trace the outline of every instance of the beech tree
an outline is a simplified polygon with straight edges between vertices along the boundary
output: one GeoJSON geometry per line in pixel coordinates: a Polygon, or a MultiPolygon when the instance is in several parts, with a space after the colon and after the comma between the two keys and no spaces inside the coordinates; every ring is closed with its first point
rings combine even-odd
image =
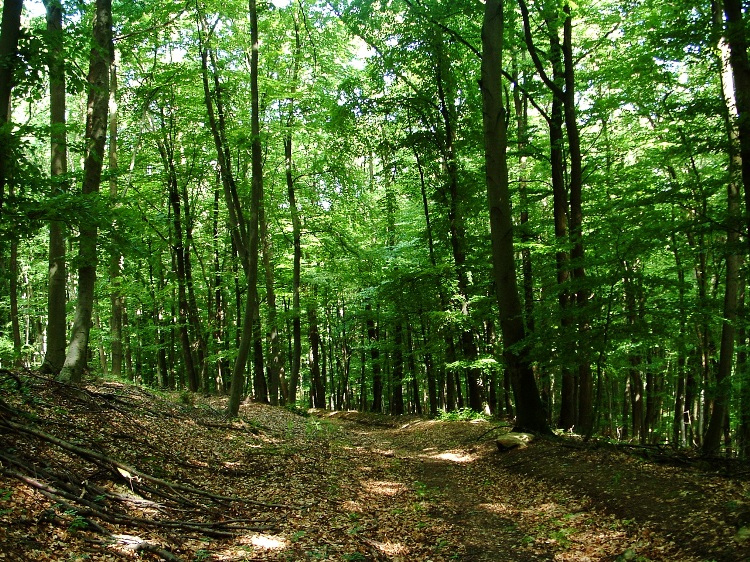
{"type": "MultiPolygon", "coordinates": [[[[86,150],[81,195],[82,206],[95,204],[95,196],[99,194],[107,133],[109,98],[109,69],[113,58],[112,23],[112,9],[111,0],[97,0],[94,9],[92,44],[88,77],[88,94],[86,128],[86,150]]],[[[80,382],[87,363],[88,346],[94,305],[97,258],[97,239],[98,227],[93,218],[83,216],[79,224],[78,275],[78,290],[75,315],[69,347],[59,377],[63,380],[80,382]]]]}

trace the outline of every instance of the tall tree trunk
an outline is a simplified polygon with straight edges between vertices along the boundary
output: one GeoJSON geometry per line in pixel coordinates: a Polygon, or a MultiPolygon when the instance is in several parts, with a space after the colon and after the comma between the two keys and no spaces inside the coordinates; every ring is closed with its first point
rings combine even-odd
{"type": "MultiPolygon", "coordinates": [[[[258,50],[259,46],[257,8],[256,0],[249,0],[249,15],[251,31],[251,52],[249,58],[251,81],[251,163],[252,179],[249,218],[245,218],[245,212],[241,204],[231,167],[231,159],[226,136],[225,115],[221,94],[221,87],[213,53],[204,42],[206,38],[201,36],[201,59],[204,94],[210,126],[217,151],[217,159],[227,207],[233,244],[239,256],[245,276],[247,289],[245,307],[235,362],[232,373],[227,413],[231,418],[238,414],[245,384],[245,372],[252,343],[253,321],[257,314],[257,294],[259,234],[259,208],[262,192],[262,148],[260,140],[260,127],[258,81],[258,50]],[[214,89],[212,95],[209,79],[208,62],[211,55],[214,89]]],[[[204,21],[200,32],[205,33],[206,26],[204,21]]]]}
{"type": "Polygon", "coordinates": [[[415,357],[416,352],[414,343],[413,330],[411,323],[407,323],[407,328],[406,349],[408,353],[408,358],[407,362],[409,370],[411,382],[411,392],[413,407],[410,412],[421,416],[423,412],[422,406],[422,402],[419,383],[419,379],[417,372],[415,357]]]}
{"type": "MultiPolygon", "coordinates": [[[[114,248],[110,257],[109,269],[110,283],[110,302],[111,312],[110,321],[111,373],[113,377],[118,378],[122,375],[123,353],[123,322],[124,296],[122,290],[122,255],[118,248],[114,248]]],[[[109,140],[109,167],[110,171],[109,190],[110,201],[113,206],[117,205],[118,193],[117,170],[118,166],[117,155],[118,104],[117,81],[117,67],[118,55],[116,51],[110,70],[110,91],[109,140]]]]}
{"type": "MultiPolygon", "coordinates": [[[[0,26],[0,132],[0,190],[0,217],[5,198],[5,186],[11,184],[10,192],[12,196],[12,159],[10,149],[11,128],[3,126],[10,121],[11,113],[11,96],[14,83],[14,71],[18,61],[17,57],[18,43],[20,35],[20,22],[22,7],[22,1],[16,0],[6,0],[3,5],[2,22],[0,26]]],[[[22,346],[18,313],[18,241],[14,238],[10,243],[9,267],[10,281],[10,298],[11,328],[14,352],[14,364],[18,367],[22,366],[21,353],[22,346]]]]}
{"type": "MultiPolygon", "coordinates": [[[[750,63],[748,56],[747,20],[743,21],[743,0],[723,0],[724,10],[726,18],[726,29],[725,36],[727,45],[729,49],[729,64],[733,73],[734,95],[734,103],[736,108],[737,122],[737,131],[739,142],[739,157],[741,161],[741,176],[744,187],[745,213],[750,233],[750,63]]],[[[747,11],[744,11],[744,18],[747,18],[747,11]]],[[[750,235],[747,242],[750,243],[750,235]]]]}
{"type": "Polygon", "coordinates": [[[292,403],[296,402],[296,396],[300,378],[302,344],[301,339],[301,305],[300,301],[301,267],[301,222],[297,205],[294,181],[292,173],[292,141],[291,130],[288,129],[284,141],[287,192],[292,222],[293,250],[292,295],[292,337],[293,341],[288,401],[292,403]]]}
{"type": "Polygon", "coordinates": [[[18,60],[17,54],[21,23],[22,0],[4,0],[2,18],[0,25],[0,131],[2,131],[0,138],[0,214],[2,213],[5,197],[5,188],[11,165],[10,142],[11,130],[3,126],[9,122],[11,114],[11,95],[14,84],[14,73],[18,60]]]}
{"type": "MultiPolygon", "coordinates": [[[[47,13],[47,30],[50,47],[48,57],[48,63],[50,86],[50,97],[51,161],[50,171],[56,195],[67,191],[67,149],[64,60],[62,47],[63,41],[62,6],[60,0],[47,0],[45,4],[47,13]]],[[[49,227],[49,263],[46,342],[46,352],[41,371],[50,374],[58,374],[64,364],[67,341],[66,302],[67,302],[66,287],[67,280],[66,261],[66,229],[63,221],[52,220],[49,227]]]]}
{"type": "MultiPolygon", "coordinates": [[[[739,152],[739,135],[734,121],[737,111],[731,85],[735,82],[732,72],[730,48],[722,37],[719,41],[722,92],[726,109],[725,118],[729,151],[729,180],[727,184],[727,233],[725,254],[726,272],[723,317],[718,367],[716,373],[716,383],[713,406],[703,443],[703,454],[715,454],[721,444],[721,435],[728,409],[731,392],[731,377],[734,360],[735,329],[740,278],[739,274],[740,262],[739,246],[740,238],[740,185],[743,162],[739,152]]],[[[714,3],[714,18],[715,26],[721,29],[721,13],[714,3]]]]}
{"type": "MultiPolygon", "coordinates": [[[[212,235],[213,271],[213,286],[214,292],[213,305],[214,345],[218,346],[221,342],[225,342],[227,335],[226,324],[227,320],[226,316],[227,312],[224,293],[224,279],[222,274],[220,250],[219,207],[221,191],[220,179],[214,190],[214,197],[212,215],[212,235]]],[[[214,351],[218,358],[216,364],[215,380],[216,390],[219,394],[224,394],[226,390],[228,368],[228,362],[218,349],[214,351]]]]}
{"type": "Polygon", "coordinates": [[[685,417],[686,409],[685,405],[686,393],[686,353],[684,341],[685,337],[687,313],[686,309],[685,282],[685,274],[682,263],[681,254],[677,242],[677,237],[672,233],[671,240],[671,245],[674,256],[678,279],[678,300],[679,304],[678,313],[680,319],[679,338],[676,365],[676,378],[674,402],[674,412],[672,438],[674,447],[684,446],[686,437],[685,432],[685,417]]]}
{"type": "Polygon", "coordinates": [[[191,254],[194,250],[193,235],[193,215],[191,209],[190,201],[187,191],[187,181],[183,181],[180,191],[184,220],[184,263],[185,285],[187,292],[187,309],[189,324],[192,334],[194,354],[194,366],[195,374],[198,380],[198,386],[203,385],[204,389],[208,390],[207,373],[207,365],[205,360],[207,353],[207,345],[195,292],[195,285],[193,279],[191,254]]]}
{"type": "Polygon", "coordinates": [[[172,216],[173,237],[172,246],[172,253],[177,279],[179,323],[178,327],[183,355],[183,361],[188,383],[188,387],[191,392],[197,392],[199,385],[199,379],[193,356],[193,347],[190,334],[189,306],[187,288],[186,259],[187,250],[185,243],[182,200],[178,183],[178,176],[175,162],[173,130],[173,115],[165,116],[162,110],[160,128],[161,138],[157,140],[157,144],[167,178],[167,186],[169,202],[172,216]]]}
{"type": "Polygon", "coordinates": [[[249,351],[253,322],[258,309],[257,291],[259,236],[259,210],[263,190],[262,181],[262,149],[260,137],[260,127],[258,79],[259,45],[257,5],[255,0],[249,0],[249,11],[252,47],[250,68],[251,74],[251,169],[252,173],[250,214],[246,240],[247,270],[247,297],[245,317],[246,324],[243,328],[243,335],[233,371],[228,412],[231,417],[237,415],[244,386],[244,373],[249,351]]]}
{"type": "MultiPolygon", "coordinates": [[[[417,147],[413,146],[414,153],[420,178],[420,187],[423,210],[425,218],[425,230],[427,239],[430,262],[433,268],[437,268],[437,262],[434,249],[434,240],[425,179],[424,168],[417,147]]],[[[434,372],[434,366],[432,354],[426,351],[424,358],[427,379],[430,410],[430,415],[433,416],[437,414],[438,405],[438,386],[436,378],[438,374],[434,372]]],[[[438,294],[441,310],[447,310],[448,304],[448,300],[440,283],[438,283],[438,294]]],[[[427,346],[427,341],[424,318],[421,318],[421,332],[424,345],[427,346]]],[[[444,334],[444,340],[447,344],[452,341],[450,334],[444,334]]],[[[446,349],[450,346],[446,345],[446,349]]]]}
{"type": "MultiPolygon", "coordinates": [[[[558,96],[553,96],[549,124],[553,196],[553,209],[556,243],[556,264],[558,291],[558,300],[560,308],[562,337],[570,339],[574,328],[571,316],[571,295],[568,287],[570,280],[570,260],[567,249],[569,237],[568,223],[569,209],[565,175],[563,121],[563,100],[558,96]]],[[[570,355],[566,355],[562,368],[560,414],[558,425],[561,429],[570,430],[577,425],[577,378],[570,365],[570,355]]],[[[550,57],[553,63],[553,75],[556,81],[561,81],[562,67],[562,53],[556,28],[551,28],[550,33],[550,57]]]]}
{"type": "Polygon", "coordinates": [[[507,163],[506,115],[503,104],[501,80],[503,43],[504,35],[503,4],[501,0],[486,0],[482,30],[482,44],[483,48],[481,82],[483,105],[485,163],[492,246],[492,260],[497,302],[499,306],[506,365],[510,373],[517,409],[516,423],[518,427],[543,433],[550,432],[532,369],[523,321],[515,268],[513,233],[507,163]]]}
{"type": "Polygon", "coordinates": [[[437,375],[435,371],[433,356],[429,349],[429,343],[427,335],[427,330],[425,324],[425,314],[420,314],[420,329],[422,344],[425,349],[423,357],[427,387],[429,414],[431,417],[436,416],[439,406],[437,382],[437,375]]]}
{"type": "Polygon", "coordinates": [[[565,16],[563,27],[563,42],[562,46],[565,82],[564,109],[570,165],[569,187],[570,195],[570,232],[572,245],[571,259],[576,287],[575,301],[578,309],[577,332],[578,409],[577,418],[579,433],[589,436],[593,430],[593,385],[591,365],[586,343],[590,329],[586,316],[590,295],[585,283],[586,274],[584,261],[582,196],[583,180],[582,158],[576,112],[574,61],[572,42],[572,20],[570,4],[566,3],[563,9],[565,16]]]}
{"type": "MultiPolygon", "coordinates": [[[[454,127],[455,117],[452,113],[455,105],[447,96],[445,80],[451,73],[449,59],[443,54],[442,39],[438,44],[438,61],[436,78],[439,102],[439,109],[442,117],[444,130],[444,145],[442,158],[445,166],[449,206],[448,213],[451,248],[453,254],[459,293],[461,297],[460,313],[465,317],[469,317],[469,283],[466,265],[465,232],[463,213],[460,202],[459,188],[458,165],[455,146],[455,136],[454,127]]],[[[479,383],[480,373],[479,369],[473,365],[461,370],[466,374],[469,399],[469,407],[476,411],[482,411],[482,395],[479,383]]],[[[463,359],[469,363],[474,363],[478,357],[478,350],[472,330],[467,328],[462,331],[459,341],[463,359]]],[[[459,402],[463,400],[459,385],[457,391],[459,402]]]]}
{"type": "MultiPolygon", "coordinates": [[[[98,194],[101,182],[102,166],[105,159],[104,149],[107,134],[109,93],[109,70],[113,57],[112,21],[111,0],[96,0],[93,28],[93,37],[88,78],[88,93],[86,135],[86,153],[84,163],[84,175],[82,187],[82,197],[88,197],[98,194]]],[[[60,378],[74,382],[80,382],[87,363],[88,344],[91,326],[96,275],[98,225],[85,221],[80,224],[79,249],[78,291],[75,315],[70,343],[60,378]]]]}
{"type": "Polygon", "coordinates": [[[300,297],[301,275],[301,223],[298,205],[296,199],[296,190],[293,172],[293,131],[292,127],[294,122],[294,94],[297,90],[300,61],[302,55],[299,22],[295,13],[294,22],[295,45],[294,60],[290,82],[292,95],[287,98],[287,112],[283,143],[285,163],[285,176],[292,226],[293,248],[292,297],[292,329],[291,370],[285,398],[288,403],[295,403],[300,377],[302,347],[301,336],[301,310],[300,297]]]}

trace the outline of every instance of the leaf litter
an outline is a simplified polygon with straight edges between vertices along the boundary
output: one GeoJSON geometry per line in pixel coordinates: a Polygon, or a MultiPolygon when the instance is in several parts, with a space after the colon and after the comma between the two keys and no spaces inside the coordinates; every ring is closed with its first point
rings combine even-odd
{"type": "Polygon", "coordinates": [[[499,453],[493,442],[500,430],[486,422],[440,421],[349,412],[298,412],[248,401],[242,405],[238,420],[225,419],[226,398],[158,392],[116,382],[95,381],[81,388],[64,385],[33,373],[15,374],[0,381],[0,560],[134,560],[237,561],[244,560],[443,561],[730,560],[750,560],[742,519],[750,511],[748,481],[701,468],[663,466],[611,447],[572,447],[566,440],[537,440],[528,448],[499,453]]]}

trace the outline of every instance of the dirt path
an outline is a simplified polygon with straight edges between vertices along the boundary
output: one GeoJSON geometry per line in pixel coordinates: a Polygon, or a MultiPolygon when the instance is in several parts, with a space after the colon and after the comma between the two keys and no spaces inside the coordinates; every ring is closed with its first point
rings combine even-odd
{"type": "Polygon", "coordinates": [[[391,487],[407,489],[415,498],[417,526],[440,529],[446,538],[445,550],[438,558],[470,561],[601,560],[627,560],[736,561],[750,559],[750,550],[733,539],[735,513],[746,498],[746,486],[709,475],[650,465],[621,454],[574,451],[553,443],[536,443],[525,450],[499,454],[487,432],[488,424],[416,421],[399,426],[371,425],[360,414],[342,414],[327,417],[344,430],[342,438],[358,451],[354,458],[364,466],[379,465],[390,474],[391,487]]]}
{"type": "Polygon", "coordinates": [[[750,482],[728,479],[705,470],[660,466],[610,448],[571,449],[572,441],[538,441],[525,449],[499,453],[493,442],[498,430],[488,423],[446,422],[353,413],[320,412],[304,417],[284,409],[250,402],[242,405],[241,419],[225,419],[225,397],[204,397],[186,405],[180,395],[160,395],[121,383],[94,384],[82,391],[32,375],[6,387],[0,417],[6,431],[0,433],[0,559],[21,562],[162,560],[232,562],[248,561],[435,562],[637,561],[724,562],[750,560],[750,537],[743,540],[736,524],[750,526],[750,482]],[[160,479],[166,485],[150,486],[75,451],[79,446],[160,479]]]}

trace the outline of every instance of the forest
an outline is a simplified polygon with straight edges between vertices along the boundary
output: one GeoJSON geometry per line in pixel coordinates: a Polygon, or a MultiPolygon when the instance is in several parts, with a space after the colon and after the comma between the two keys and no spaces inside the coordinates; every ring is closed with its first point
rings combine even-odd
{"type": "Polygon", "coordinates": [[[517,0],[247,0],[4,0],[0,49],[0,368],[38,371],[75,383],[93,375],[192,394],[227,395],[230,418],[246,397],[271,405],[393,414],[481,413],[514,420],[517,427],[545,434],[557,429],[584,436],[697,449],[708,455],[750,456],[750,317],[746,305],[750,215],[750,84],[748,3],[741,0],[517,0]]]}

